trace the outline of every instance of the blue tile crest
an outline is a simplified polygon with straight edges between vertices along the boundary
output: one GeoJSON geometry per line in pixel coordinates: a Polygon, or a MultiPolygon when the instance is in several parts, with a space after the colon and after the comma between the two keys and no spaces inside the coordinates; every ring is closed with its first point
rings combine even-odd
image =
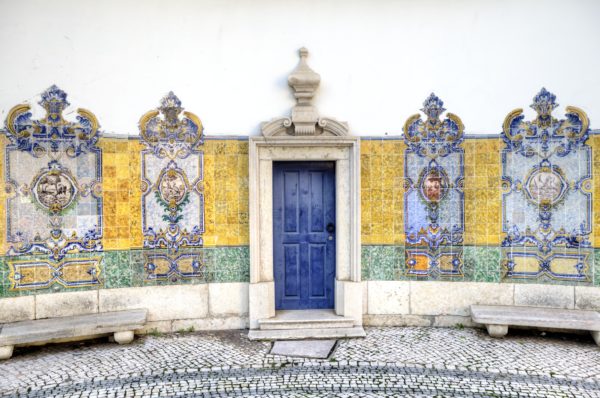
{"type": "Polygon", "coordinates": [[[463,192],[464,170],[464,152],[462,147],[464,127],[459,117],[449,112],[444,120],[440,118],[445,111],[442,100],[432,93],[425,101],[421,110],[428,117],[424,121],[419,114],[412,115],[404,124],[404,140],[407,145],[405,153],[405,217],[407,274],[411,275],[428,276],[449,276],[462,274],[462,245],[464,230],[464,196],[463,192]],[[441,248],[456,247],[451,261],[442,263],[440,252],[441,248]]]}
{"type": "Polygon", "coordinates": [[[534,98],[531,107],[538,115],[533,121],[523,121],[522,108],[508,113],[503,125],[503,138],[505,145],[502,155],[502,221],[504,256],[503,265],[506,278],[537,278],[542,276],[554,279],[588,281],[590,277],[588,259],[591,244],[589,240],[592,224],[592,170],[591,148],[587,145],[589,120],[581,109],[567,106],[565,119],[558,120],[551,115],[557,105],[555,95],[543,88],[534,98]]]}
{"type": "Polygon", "coordinates": [[[202,235],[204,231],[203,153],[199,147],[203,142],[203,128],[200,119],[192,113],[184,111],[178,98],[171,92],[161,100],[160,107],[143,115],[139,123],[142,142],[146,147],[142,152],[142,225],[144,237],[144,249],[166,249],[170,271],[162,274],[155,272],[154,256],[146,256],[146,265],[147,279],[167,278],[174,275],[182,277],[201,277],[203,273],[199,267],[191,267],[189,273],[177,269],[181,259],[189,257],[176,256],[181,248],[203,247],[202,235]]]}
{"type": "Polygon", "coordinates": [[[76,123],[64,120],[63,111],[70,105],[65,92],[53,85],[42,94],[40,104],[46,111],[45,117],[33,121],[29,104],[16,105],[9,112],[5,122],[6,134],[11,143],[6,147],[5,174],[7,195],[7,230],[8,256],[31,254],[47,254],[51,261],[59,262],[69,253],[102,251],[102,175],[101,150],[96,146],[100,134],[98,121],[91,111],[79,109],[76,123]]]}

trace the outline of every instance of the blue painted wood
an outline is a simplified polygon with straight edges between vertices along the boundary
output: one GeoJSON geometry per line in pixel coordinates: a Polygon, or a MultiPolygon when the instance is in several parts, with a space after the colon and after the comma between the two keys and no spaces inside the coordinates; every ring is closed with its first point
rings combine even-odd
{"type": "Polygon", "coordinates": [[[317,309],[334,307],[335,262],[335,232],[327,232],[327,224],[335,224],[335,162],[273,162],[273,215],[274,249],[274,270],[276,309],[317,309]]]}

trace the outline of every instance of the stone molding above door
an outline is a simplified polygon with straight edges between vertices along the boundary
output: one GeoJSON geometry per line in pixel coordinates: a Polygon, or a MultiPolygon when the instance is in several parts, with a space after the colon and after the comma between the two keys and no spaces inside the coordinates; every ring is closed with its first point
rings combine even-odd
{"type": "Polygon", "coordinates": [[[259,328],[258,320],[275,316],[275,300],[273,270],[273,178],[272,173],[273,161],[336,161],[336,260],[335,311],[337,315],[353,318],[355,326],[362,326],[362,299],[360,255],[360,139],[349,135],[349,129],[347,123],[320,116],[311,101],[320,82],[320,76],[309,68],[306,62],[308,50],[301,48],[299,66],[289,77],[288,81],[293,90],[297,102],[290,117],[275,118],[261,125],[262,136],[249,138],[250,249],[250,273],[249,306],[250,329],[259,328]]]}

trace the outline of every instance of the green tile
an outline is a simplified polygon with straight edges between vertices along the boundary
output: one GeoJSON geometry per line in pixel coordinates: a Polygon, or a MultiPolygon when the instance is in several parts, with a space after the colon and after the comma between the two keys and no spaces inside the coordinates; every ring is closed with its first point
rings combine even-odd
{"type": "Polygon", "coordinates": [[[364,280],[370,280],[370,266],[371,268],[370,259],[370,254],[371,246],[362,246],[361,249],[361,279],[364,280]]]}
{"type": "Polygon", "coordinates": [[[593,284],[597,286],[600,286],[600,249],[594,249],[594,253],[593,258],[590,262],[590,265],[593,277],[593,284]]]}
{"type": "Polygon", "coordinates": [[[133,275],[130,263],[129,250],[125,250],[121,251],[106,251],[104,258],[104,288],[120,288],[133,286],[133,275]]]}
{"type": "Polygon", "coordinates": [[[249,282],[249,247],[245,246],[241,246],[239,247],[221,247],[215,248],[212,254],[213,260],[210,268],[211,280],[215,282],[249,282]]]}
{"type": "Polygon", "coordinates": [[[500,247],[484,246],[465,246],[463,253],[465,273],[466,274],[472,275],[472,280],[478,282],[499,282],[500,280],[501,269],[500,264],[500,247]]]}
{"type": "Polygon", "coordinates": [[[362,247],[361,256],[361,266],[366,268],[361,272],[365,280],[396,280],[400,278],[403,273],[404,254],[404,250],[402,246],[384,245],[369,245],[362,247]]]}

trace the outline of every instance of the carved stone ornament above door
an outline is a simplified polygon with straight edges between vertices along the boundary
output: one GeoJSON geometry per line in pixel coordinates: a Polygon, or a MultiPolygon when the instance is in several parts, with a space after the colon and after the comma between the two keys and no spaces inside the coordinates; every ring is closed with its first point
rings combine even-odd
{"type": "Polygon", "coordinates": [[[347,136],[349,130],[347,122],[340,122],[332,118],[324,117],[319,116],[318,111],[312,103],[313,98],[321,80],[320,75],[311,69],[306,62],[308,55],[308,50],[304,47],[299,50],[300,61],[297,67],[288,77],[288,83],[293,89],[297,104],[293,107],[291,117],[284,117],[276,118],[262,124],[261,128],[263,136],[347,136]]]}

